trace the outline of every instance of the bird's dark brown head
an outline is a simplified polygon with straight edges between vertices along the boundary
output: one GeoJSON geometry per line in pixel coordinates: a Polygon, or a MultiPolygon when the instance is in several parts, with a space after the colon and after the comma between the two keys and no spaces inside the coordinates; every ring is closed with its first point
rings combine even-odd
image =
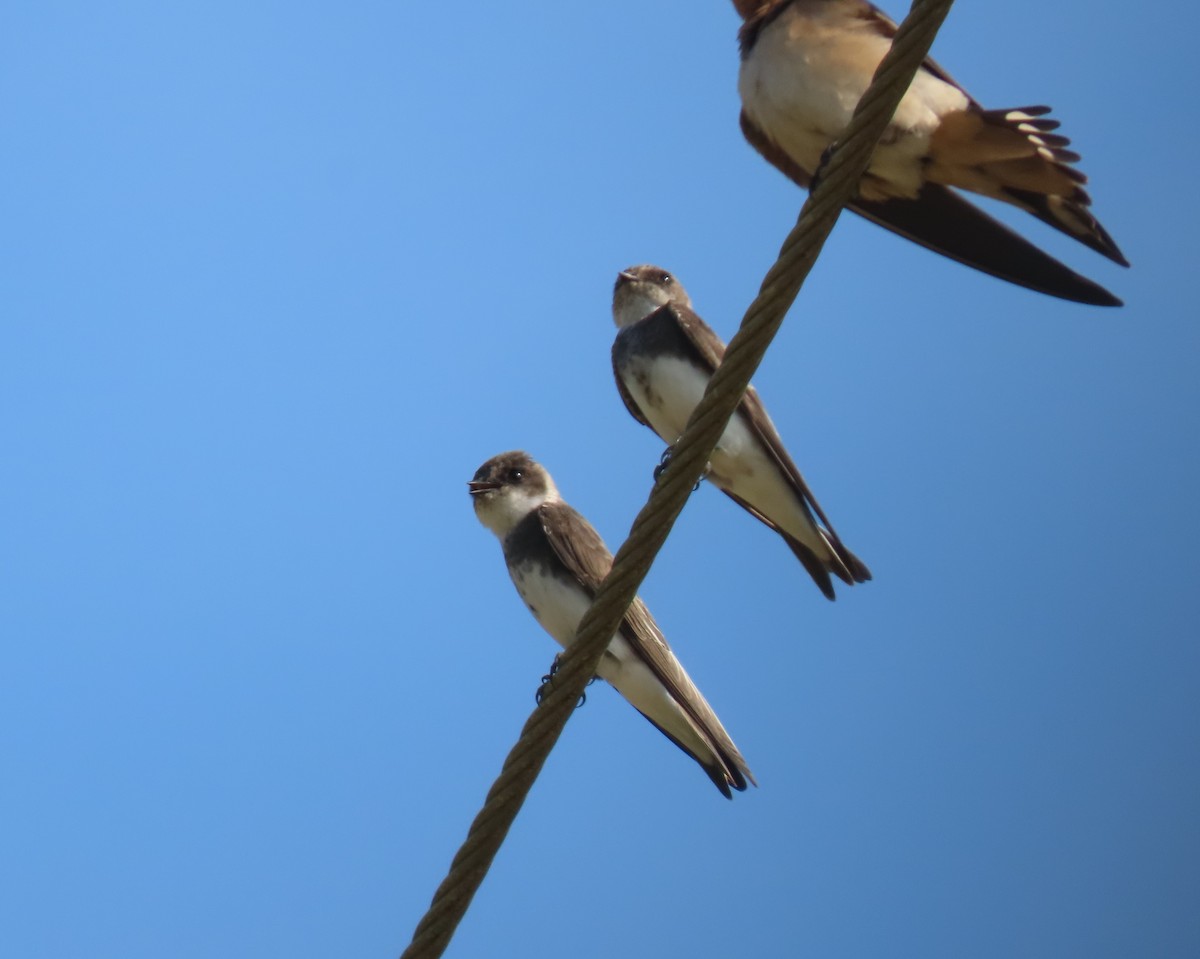
{"type": "Polygon", "coordinates": [[[681,307],[691,308],[690,298],[680,282],[669,271],[657,266],[646,264],[627,268],[619,273],[614,286],[613,301],[613,320],[619,328],[624,328],[645,318],[663,306],[670,304],[681,307]]]}
{"type": "Polygon", "coordinates": [[[493,457],[479,467],[472,480],[468,482],[468,490],[474,501],[474,509],[480,521],[499,536],[503,537],[531,511],[547,502],[559,499],[558,491],[549,473],[524,451],[509,451],[493,457]]]}

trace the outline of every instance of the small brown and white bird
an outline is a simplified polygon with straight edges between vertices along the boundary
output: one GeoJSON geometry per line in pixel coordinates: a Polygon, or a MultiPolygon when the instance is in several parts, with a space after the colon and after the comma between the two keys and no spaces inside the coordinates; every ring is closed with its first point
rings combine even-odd
{"type": "MultiPolygon", "coordinates": [[[[1105,289],[1073,271],[979,209],[954,191],[966,190],[1012,204],[1124,267],[1129,263],[1090,210],[1091,200],[1083,186],[1087,178],[1072,165],[1079,160],[1043,106],[985,110],[931,58],[925,60],[887,129],[849,209],[936,252],[1004,280],[1068,300],[1097,305],[1120,305],[1120,301],[1105,289]]],[[[748,141],[766,159],[802,187],[809,188],[826,150],[844,131],[877,66],[890,47],[897,25],[870,2],[857,0],[735,0],[746,20],[740,31],[741,65],[738,85],[742,102],[741,127],[748,141]]]]}
{"type": "MultiPolygon", "coordinates": [[[[478,519],[500,539],[509,574],[521,598],[542,627],[564,648],[574,641],[579,623],[612,565],[612,556],[594,527],[562,499],[549,473],[526,453],[513,450],[491,458],[479,468],[468,485],[478,519]]],[[[598,665],[597,673],[683,751],[694,759],[726,798],[755,782],[745,761],[715,713],[677,659],[644,603],[636,597],[598,665]]]]}
{"type": "MultiPolygon", "coordinates": [[[[642,264],[619,272],[614,288],[613,315],[618,331],[611,353],[617,388],[629,413],[670,445],[677,442],[725,352],[725,344],[693,310],[687,292],[675,277],[660,267],[642,264]]],[[[850,585],[871,579],[869,569],[843,545],[786,450],[755,389],[751,385],[728,424],[711,457],[707,479],[763,523],[780,534],[827,598],[835,599],[830,573],[850,585]]]]}

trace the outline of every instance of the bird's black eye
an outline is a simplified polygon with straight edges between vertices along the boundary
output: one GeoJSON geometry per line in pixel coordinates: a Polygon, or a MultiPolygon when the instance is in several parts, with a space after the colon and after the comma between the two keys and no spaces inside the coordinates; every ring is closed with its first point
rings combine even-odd
{"type": "Polygon", "coordinates": [[[674,282],[673,277],[668,273],[664,272],[660,273],[659,281],[665,285],[669,285],[674,282]]]}
{"type": "Polygon", "coordinates": [[[523,471],[518,468],[513,468],[508,471],[507,478],[513,482],[519,482],[523,477],[523,471]]]}

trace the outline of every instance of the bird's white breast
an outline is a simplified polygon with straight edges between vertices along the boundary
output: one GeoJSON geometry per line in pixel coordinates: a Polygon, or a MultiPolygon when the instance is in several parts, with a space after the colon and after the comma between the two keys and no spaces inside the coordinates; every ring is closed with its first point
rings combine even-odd
{"type": "Polygon", "coordinates": [[[707,377],[691,363],[681,358],[669,356],[646,357],[634,354],[621,372],[625,386],[656,433],[668,444],[674,443],[683,432],[688,419],[700,400],[707,385],[707,377]]]}
{"type": "MultiPolygon", "coordinates": [[[[739,413],[733,413],[710,459],[709,479],[723,490],[730,491],[761,509],[795,535],[808,532],[809,526],[790,484],[772,457],[739,413]]],[[[708,377],[689,361],[673,356],[655,356],[651,358],[635,358],[623,374],[625,386],[658,436],[669,445],[679,439],[708,382],[708,377]]]]}
{"type": "Polygon", "coordinates": [[[526,563],[508,570],[520,596],[543,628],[561,645],[565,647],[574,639],[579,623],[590,604],[591,599],[581,587],[567,580],[548,574],[540,563],[526,563]]]}
{"type": "MultiPolygon", "coordinates": [[[[540,624],[564,649],[575,639],[579,624],[591,603],[591,597],[578,585],[559,577],[546,574],[541,564],[529,563],[509,570],[519,594],[540,624]]],[[[617,632],[613,637],[597,670],[598,674],[616,687],[636,705],[655,700],[662,693],[661,686],[655,679],[645,688],[647,680],[636,667],[641,662],[631,651],[626,640],[617,632]]]]}
{"type": "MultiPolygon", "coordinates": [[[[799,497],[788,478],[758,436],[749,426],[739,410],[729,421],[711,457],[709,479],[720,488],[731,492],[752,505],[821,555],[829,549],[809,519],[799,497]]],[[[635,357],[622,374],[627,389],[656,433],[668,444],[676,443],[703,393],[709,379],[690,362],[678,357],[659,356],[653,358],[635,357]]]]}
{"type": "MultiPolygon", "coordinates": [[[[597,668],[597,674],[612,685],[633,705],[707,761],[711,761],[713,754],[703,739],[697,735],[689,719],[664,686],[621,634],[617,633],[612,638],[597,668]]],[[[522,599],[531,610],[542,627],[565,648],[575,639],[579,624],[592,600],[583,589],[566,580],[545,573],[541,564],[527,563],[510,569],[510,575],[522,599]]]]}
{"type": "MultiPolygon", "coordinates": [[[[668,444],[674,444],[682,434],[689,418],[702,397],[709,378],[693,364],[683,358],[660,356],[652,358],[635,357],[623,377],[626,387],[657,434],[668,444]]],[[[735,413],[726,426],[712,459],[714,471],[734,483],[739,475],[762,470],[774,471],[774,464],[770,462],[758,439],[746,424],[740,413],[735,413]]]]}
{"type": "MultiPolygon", "coordinates": [[[[581,587],[567,580],[546,574],[541,564],[527,563],[509,570],[519,594],[544,629],[565,648],[575,640],[579,624],[591,603],[591,598],[581,587]]],[[[633,653],[624,637],[617,633],[613,637],[598,667],[598,674],[611,683],[637,705],[660,694],[661,690],[652,692],[642,688],[646,681],[636,668],[628,669],[635,664],[640,665],[640,659],[633,653]],[[629,695],[627,679],[632,679],[635,689],[642,691],[633,697],[629,695]]],[[[650,686],[662,687],[655,679],[650,686]]]]}

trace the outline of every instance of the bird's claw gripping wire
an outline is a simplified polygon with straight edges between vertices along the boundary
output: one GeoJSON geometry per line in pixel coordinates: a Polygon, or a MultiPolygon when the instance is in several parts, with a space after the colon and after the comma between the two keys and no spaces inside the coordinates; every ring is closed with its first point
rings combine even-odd
{"type": "MultiPolygon", "coordinates": [[[[669,466],[674,454],[674,446],[668,446],[664,451],[658,464],[653,471],[653,477],[656,483],[660,479],[662,475],[669,466]]],[[[693,487],[693,492],[697,491],[700,487],[702,481],[708,474],[711,468],[711,464],[706,464],[703,472],[693,487]]]]}
{"type": "Polygon", "coordinates": [[[836,146],[836,142],[830,142],[823,151],[809,183],[809,193],[815,190],[824,174],[830,159],[836,146]]]}
{"type": "MultiPolygon", "coordinates": [[[[560,664],[559,656],[555,656],[551,666],[549,672],[541,678],[541,683],[535,693],[535,702],[540,706],[549,691],[548,687],[552,684],[554,677],[558,671],[560,664]]],[[[576,709],[582,707],[586,701],[586,692],[582,692],[579,700],[575,707],[576,709]]],[[[588,680],[587,686],[589,686],[594,682],[596,677],[594,676],[588,680]]]]}

